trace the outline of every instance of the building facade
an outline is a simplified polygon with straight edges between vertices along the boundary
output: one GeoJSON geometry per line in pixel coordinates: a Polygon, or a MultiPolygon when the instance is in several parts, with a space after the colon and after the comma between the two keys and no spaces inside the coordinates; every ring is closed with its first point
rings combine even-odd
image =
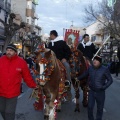
{"type": "MultiPolygon", "coordinates": [[[[11,13],[11,0],[0,0],[0,19],[4,21],[6,24],[8,22],[10,11],[11,13]]],[[[5,38],[4,33],[4,26],[0,21],[0,52],[2,52],[2,50],[4,43],[5,38]]]]}
{"type": "Polygon", "coordinates": [[[90,38],[91,41],[97,44],[101,43],[103,41],[104,37],[104,32],[103,34],[104,26],[101,22],[99,22],[98,20],[96,21],[87,27],[86,28],[86,33],[89,34],[90,38]]]}
{"type": "Polygon", "coordinates": [[[29,24],[30,25],[34,26],[35,24],[35,20],[38,19],[38,15],[36,13],[36,6],[37,4],[35,0],[12,0],[11,3],[11,11],[16,14],[20,14],[21,18],[22,16],[22,21],[29,24]]]}
{"type": "Polygon", "coordinates": [[[11,3],[11,11],[16,14],[20,16],[21,16],[22,22],[26,23],[26,24],[29,28],[29,30],[27,31],[23,31],[26,32],[24,37],[23,35],[23,40],[20,40],[19,35],[18,33],[16,38],[14,35],[14,39],[15,39],[17,40],[13,40],[19,49],[19,51],[26,55],[27,53],[31,51],[32,45],[32,41],[33,39],[27,36],[30,36],[27,34],[31,34],[32,37],[32,33],[35,33],[36,36],[40,35],[41,31],[41,28],[40,27],[35,25],[35,20],[38,19],[38,15],[36,13],[36,6],[38,5],[37,0],[12,0],[11,3]]]}

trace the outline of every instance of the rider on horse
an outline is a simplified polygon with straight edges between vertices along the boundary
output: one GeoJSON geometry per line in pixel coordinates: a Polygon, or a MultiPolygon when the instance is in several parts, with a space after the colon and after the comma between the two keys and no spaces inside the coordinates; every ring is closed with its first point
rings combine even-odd
{"type": "Polygon", "coordinates": [[[79,44],[77,48],[77,49],[81,51],[85,57],[91,61],[94,55],[98,50],[98,48],[96,48],[94,44],[90,41],[89,40],[89,36],[90,35],[86,34],[83,36],[83,40],[82,43],[79,44]]]}
{"type": "Polygon", "coordinates": [[[70,57],[71,53],[71,51],[69,47],[63,39],[62,40],[60,36],[59,38],[57,31],[56,30],[52,30],[51,32],[50,30],[50,41],[46,47],[47,48],[51,49],[56,55],[57,58],[62,62],[66,69],[67,75],[67,80],[70,82],[71,81],[70,68],[68,61],[70,57]]]}

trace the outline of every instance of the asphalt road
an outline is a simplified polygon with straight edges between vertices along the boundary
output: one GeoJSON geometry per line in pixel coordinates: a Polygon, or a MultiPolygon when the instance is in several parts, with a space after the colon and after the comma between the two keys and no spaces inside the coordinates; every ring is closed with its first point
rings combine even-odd
{"type": "MultiPolygon", "coordinates": [[[[120,78],[114,78],[114,82],[113,83],[108,89],[106,92],[106,98],[104,112],[103,120],[120,120],[120,78]]],[[[17,107],[16,114],[16,119],[14,120],[43,120],[43,111],[35,111],[33,107],[34,100],[32,99],[31,101],[29,98],[30,92],[31,94],[31,89],[28,89],[24,83],[23,87],[24,93],[19,96],[17,107]]],[[[81,94],[80,105],[81,111],[79,114],[78,112],[76,113],[74,112],[75,104],[72,102],[68,102],[63,104],[62,106],[62,110],[57,116],[57,120],[87,120],[87,109],[82,107],[82,92],[81,90],[81,94]]],[[[72,94],[74,95],[74,90],[72,90],[72,94]]],[[[94,113],[96,113],[96,106],[95,109],[94,113]]],[[[0,119],[1,120],[2,120],[1,116],[0,119]]]]}

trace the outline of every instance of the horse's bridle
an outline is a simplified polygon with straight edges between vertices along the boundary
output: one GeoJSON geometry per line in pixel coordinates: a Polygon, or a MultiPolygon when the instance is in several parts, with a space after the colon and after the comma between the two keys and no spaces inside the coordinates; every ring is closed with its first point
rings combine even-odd
{"type": "MultiPolygon", "coordinates": [[[[79,73],[80,72],[80,68],[81,60],[79,56],[76,56],[74,52],[72,53],[71,62],[72,60],[71,64],[73,65],[71,68],[71,72],[79,73]]],[[[76,76],[74,77],[77,77],[77,73],[76,76]]]]}
{"type": "Polygon", "coordinates": [[[40,52],[41,59],[39,61],[37,60],[39,65],[39,68],[42,63],[44,68],[44,72],[42,74],[38,73],[36,77],[37,77],[37,80],[38,80],[38,84],[39,82],[45,82],[45,83],[50,80],[50,75],[51,75],[54,69],[54,66],[51,59],[52,59],[50,55],[50,58],[48,59],[45,58],[45,52],[43,51],[43,52],[40,52]],[[39,79],[42,78],[42,79],[39,79]],[[42,76],[42,77],[41,76],[42,76]]]}

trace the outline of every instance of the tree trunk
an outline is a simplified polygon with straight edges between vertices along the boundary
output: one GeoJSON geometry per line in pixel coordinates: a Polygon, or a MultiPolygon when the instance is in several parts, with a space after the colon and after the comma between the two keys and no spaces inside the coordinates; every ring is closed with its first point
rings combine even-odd
{"type": "Polygon", "coordinates": [[[6,51],[6,49],[11,40],[11,36],[6,36],[5,45],[4,43],[3,52],[4,54],[6,51]]]}

